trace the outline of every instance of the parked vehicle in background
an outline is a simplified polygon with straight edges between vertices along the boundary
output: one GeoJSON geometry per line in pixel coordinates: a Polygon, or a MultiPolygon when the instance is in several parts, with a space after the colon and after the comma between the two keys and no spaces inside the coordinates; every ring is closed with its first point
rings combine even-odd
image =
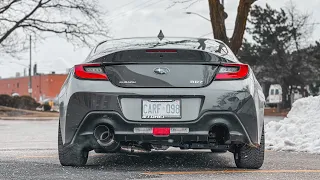
{"type": "Polygon", "coordinates": [[[58,98],[53,98],[55,99],[45,99],[40,106],[35,109],[38,111],[50,111],[59,112],[59,107],[58,98]]]}
{"type": "Polygon", "coordinates": [[[267,105],[273,107],[274,107],[278,104],[282,102],[282,88],[280,84],[272,84],[269,89],[269,93],[267,99],[267,105]]]}
{"type": "Polygon", "coordinates": [[[38,111],[52,111],[52,107],[47,103],[43,103],[45,104],[42,104],[38,107],[35,109],[38,111]]]}
{"type": "Polygon", "coordinates": [[[65,166],[82,166],[86,164],[89,151],[93,150],[100,153],[105,153],[123,151],[127,152],[140,151],[148,152],[154,149],[164,149],[171,146],[183,149],[209,149],[213,152],[232,152],[237,167],[257,169],[261,167],[264,161],[264,110],[265,98],[261,88],[249,66],[240,62],[228,47],[222,41],[200,38],[167,38],[160,36],[156,38],[139,38],[117,39],[104,42],[95,47],[83,64],[76,65],[70,72],[63,86],[59,95],[60,112],[58,138],[58,149],[60,163],[65,166]]]}
{"type": "Polygon", "coordinates": [[[44,105],[43,104],[39,106],[36,108],[36,111],[44,111],[44,105]]]}
{"type": "Polygon", "coordinates": [[[53,99],[53,103],[51,111],[58,112],[59,112],[59,102],[58,97],[57,97],[53,99]]]}
{"type": "Polygon", "coordinates": [[[12,95],[13,97],[16,96],[21,96],[17,93],[13,93],[12,95]]]}

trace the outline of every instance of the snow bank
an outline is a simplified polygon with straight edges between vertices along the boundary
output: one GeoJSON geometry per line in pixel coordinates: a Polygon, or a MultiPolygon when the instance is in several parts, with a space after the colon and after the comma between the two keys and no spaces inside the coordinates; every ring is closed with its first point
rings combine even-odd
{"type": "Polygon", "coordinates": [[[300,99],[294,102],[293,106],[291,110],[288,114],[286,118],[278,122],[273,121],[268,123],[265,127],[266,139],[266,148],[272,150],[294,151],[316,153],[320,153],[320,96],[316,96],[314,97],[309,97],[300,99]]]}

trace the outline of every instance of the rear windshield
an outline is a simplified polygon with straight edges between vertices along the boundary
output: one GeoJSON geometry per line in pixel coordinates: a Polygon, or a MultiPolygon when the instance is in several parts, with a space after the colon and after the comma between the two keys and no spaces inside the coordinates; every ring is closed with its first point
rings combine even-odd
{"type": "Polygon", "coordinates": [[[169,49],[171,50],[166,50],[160,49],[162,50],[150,49],[147,50],[145,49],[141,50],[128,50],[117,52],[104,56],[93,61],[94,62],[115,62],[119,63],[132,62],[228,62],[230,61],[226,59],[217,55],[212,54],[207,52],[195,50],[180,50],[182,49],[175,50],[169,49]]]}

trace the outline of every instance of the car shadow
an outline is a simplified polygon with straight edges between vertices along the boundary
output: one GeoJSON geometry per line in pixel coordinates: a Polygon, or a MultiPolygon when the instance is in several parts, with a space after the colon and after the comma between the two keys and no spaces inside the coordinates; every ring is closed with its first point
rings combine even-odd
{"type": "Polygon", "coordinates": [[[29,158],[21,160],[15,159],[3,161],[0,162],[1,172],[6,172],[3,174],[0,173],[0,179],[4,178],[5,179],[63,179],[62,177],[68,177],[68,179],[75,179],[79,180],[84,179],[98,179],[102,177],[106,179],[122,180],[123,179],[146,179],[157,178],[162,176],[161,172],[170,172],[211,171],[233,170],[236,169],[233,160],[232,153],[226,153],[216,154],[209,152],[186,151],[153,152],[146,154],[135,153],[133,154],[118,153],[102,154],[90,153],[89,159],[86,166],[80,167],[75,167],[61,166],[57,158],[29,158]]]}
{"type": "Polygon", "coordinates": [[[123,153],[107,154],[92,154],[89,158],[86,168],[99,169],[113,170],[122,171],[146,171],[144,172],[153,171],[197,171],[214,170],[231,169],[235,168],[233,160],[233,155],[230,153],[223,153],[201,152],[191,151],[185,150],[187,151],[171,151],[167,152],[159,151],[148,153],[137,153],[127,154],[123,153]]]}

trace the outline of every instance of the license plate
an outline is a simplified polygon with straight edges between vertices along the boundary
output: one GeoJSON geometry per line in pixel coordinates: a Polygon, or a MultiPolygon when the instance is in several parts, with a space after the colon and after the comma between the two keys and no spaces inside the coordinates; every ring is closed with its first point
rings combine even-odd
{"type": "Polygon", "coordinates": [[[181,117],[181,101],[180,99],[176,99],[174,100],[142,100],[142,119],[180,119],[181,117]]]}

